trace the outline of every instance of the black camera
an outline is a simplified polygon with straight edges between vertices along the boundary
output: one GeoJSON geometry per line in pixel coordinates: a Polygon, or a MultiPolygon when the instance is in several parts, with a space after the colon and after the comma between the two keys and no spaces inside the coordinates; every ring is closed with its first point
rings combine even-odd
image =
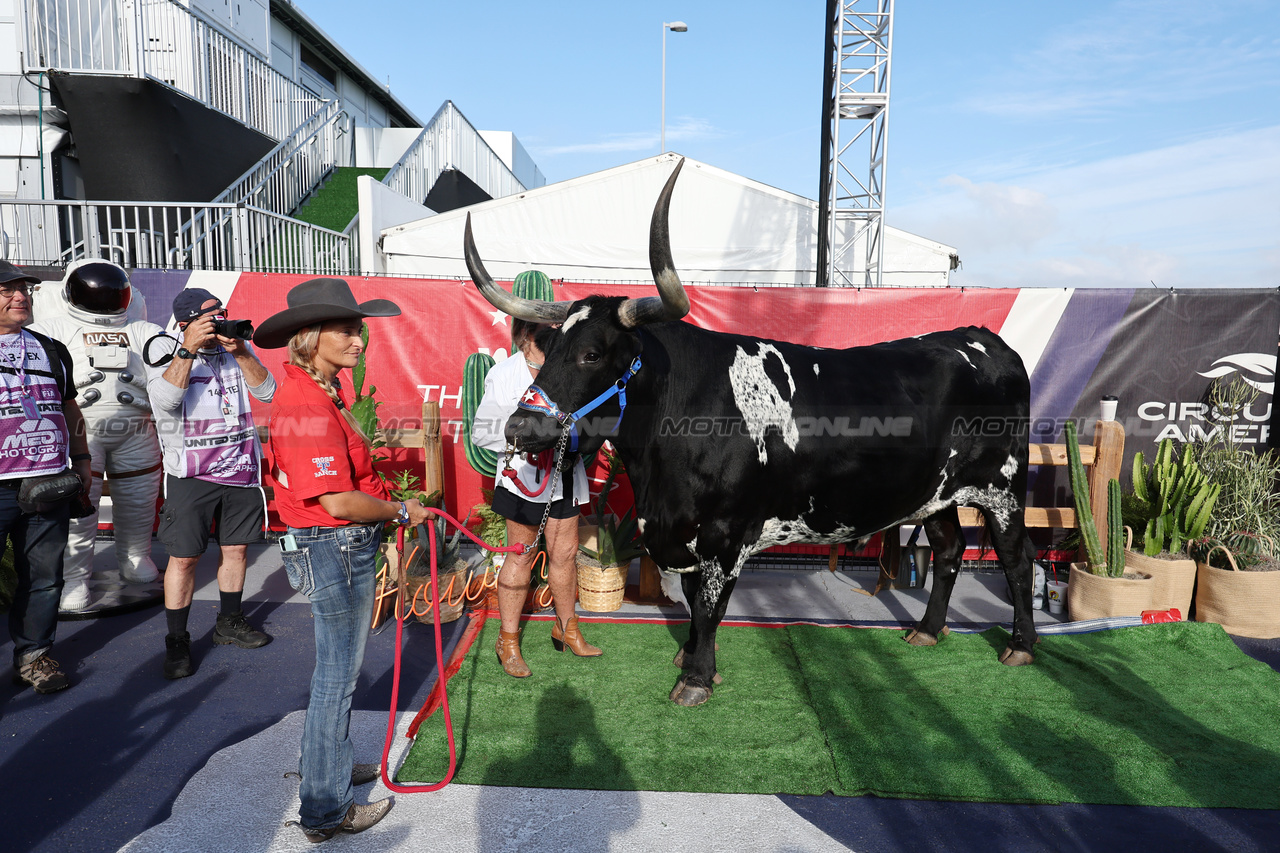
{"type": "Polygon", "coordinates": [[[252,338],[254,331],[253,323],[248,320],[234,320],[213,318],[213,330],[215,334],[224,337],[243,339],[247,340],[252,338]]]}

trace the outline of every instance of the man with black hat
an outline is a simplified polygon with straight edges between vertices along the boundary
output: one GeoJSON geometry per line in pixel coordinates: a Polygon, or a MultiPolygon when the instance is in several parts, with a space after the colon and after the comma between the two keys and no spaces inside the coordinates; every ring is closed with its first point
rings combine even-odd
{"type": "Polygon", "coordinates": [[[171,360],[149,369],[148,388],[163,452],[165,500],[161,510],[158,534],[170,554],[163,583],[168,630],[163,675],[172,680],[193,674],[187,624],[194,591],[194,567],[206,548],[214,523],[221,550],[217,576],[221,603],[212,638],[216,644],[231,644],[250,649],[265,646],[273,637],[249,624],[241,609],[248,543],[261,540],[266,504],[260,485],[260,450],[248,396],[268,403],[275,393],[275,381],[244,339],[217,334],[214,320],[226,320],[221,301],[205,289],[187,287],[173,301],[173,314],[182,339],[171,360]]]}
{"type": "Polygon", "coordinates": [[[69,463],[83,490],[90,484],[90,460],[83,420],[75,399],[71,356],[64,345],[22,328],[32,321],[31,285],[41,282],[8,261],[0,261],[0,432],[7,452],[0,456],[0,542],[12,540],[17,583],[9,615],[16,683],[31,685],[37,693],[51,693],[69,686],[67,676],[49,655],[54,641],[63,576],[63,550],[67,537],[75,480],[65,474],[69,463]],[[38,482],[58,486],[34,499],[31,487],[38,482]]]}

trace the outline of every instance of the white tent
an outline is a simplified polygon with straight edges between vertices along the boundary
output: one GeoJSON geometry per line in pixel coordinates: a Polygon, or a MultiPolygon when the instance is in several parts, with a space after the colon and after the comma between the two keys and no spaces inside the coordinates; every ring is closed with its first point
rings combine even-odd
{"type": "MultiPolygon", "coordinates": [[[[489,272],[498,280],[509,280],[522,271],[536,267],[554,278],[595,282],[652,282],[648,259],[649,222],[656,198],[680,156],[666,154],[408,223],[404,204],[375,191],[362,193],[360,219],[369,229],[384,228],[375,245],[376,231],[366,231],[363,265],[370,271],[421,276],[468,276],[462,259],[463,227],[469,212],[477,246],[489,272]]],[[[671,249],[681,279],[687,283],[811,285],[815,280],[817,203],[687,158],[673,195],[670,216],[671,249]]],[[[886,228],[884,284],[898,286],[945,286],[957,256],[953,248],[890,227],[886,228]]],[[[850,259],[850,272],[861,270],[862,250],[850,259]]]]}

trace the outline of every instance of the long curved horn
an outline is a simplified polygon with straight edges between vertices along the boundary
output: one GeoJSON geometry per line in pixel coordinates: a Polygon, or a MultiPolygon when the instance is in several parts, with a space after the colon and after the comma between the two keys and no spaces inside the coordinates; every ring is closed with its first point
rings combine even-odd
{"type": "Polygon", "coordinates": [[[464,243],[464,258],[474,284],[487,301],[510,316],[536,323],[563,323],[568,317],[571,301],[545,302],[517,297],[496,285],[485,269],[476,249],[473,238],[470,212],[465,222],[464,243]]]}
{"type": "Polygon", "coordinates": [[[682,157],[659,195],[651,220],[650,245],[650,261],[652,273],[660,296],[628,299],[618,307],[618,319],[625,328],[632,328],[649,323],[677,320],[685,316],[690,310],[690,303],[676,272],[671,254],[668,221],[669,206],[674,185],[685,161],[682,157]]]}

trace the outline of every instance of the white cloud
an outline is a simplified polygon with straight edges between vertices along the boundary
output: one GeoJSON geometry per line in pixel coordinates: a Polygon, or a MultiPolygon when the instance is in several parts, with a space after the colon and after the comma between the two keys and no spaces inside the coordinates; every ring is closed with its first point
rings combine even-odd
{"type": "Polygon", "coordinates": [[[1109,3],[1084,18],[1068,19],[1006,64],[992,66],[989,76],[965,102],[966,109],[986,114],[1032,120],[1093,117],[1133,110],[1136,106],[1207,103],[1233,92],[1256,92],[1260,85],[1276,89],[1276,67],[1280,57],[1280,44],[1262,22],[1272,15],[1263,0],[1220,0],[1208,6],[1194,0],[1127,0],[1109,3]]]}
{"type": "Polygon", "coordinates": [[[1213,137],[1126,156],[1020,175],[1016,181],[975,181],[958,174],[941,180],[938,194],[895,209],[890,198],[889,223],[957,247],[964,266],[953,283],[984,286],[1149,286],[1152,280],[1160,287],[1246,286],[1273,287],[1280,283],[1280,252],[1275,248],[1280,222],[1280,132],[1279,126],[1213,137]]]}
{"type": "MultiPolygon", "coordinates": [[[[562,155],[579,154],[645,153],[656,151],[659,146],[660,132],[634,132],[607,135],[597,140],[554,146],[536,148],[533,153],[538,156],[553,157],[562,155]]],[[[680,117],[667,124],[666,133],[668,144],[714,138],[724,135],[710,123],[704,120],[687,117],[680,117]]]]}

